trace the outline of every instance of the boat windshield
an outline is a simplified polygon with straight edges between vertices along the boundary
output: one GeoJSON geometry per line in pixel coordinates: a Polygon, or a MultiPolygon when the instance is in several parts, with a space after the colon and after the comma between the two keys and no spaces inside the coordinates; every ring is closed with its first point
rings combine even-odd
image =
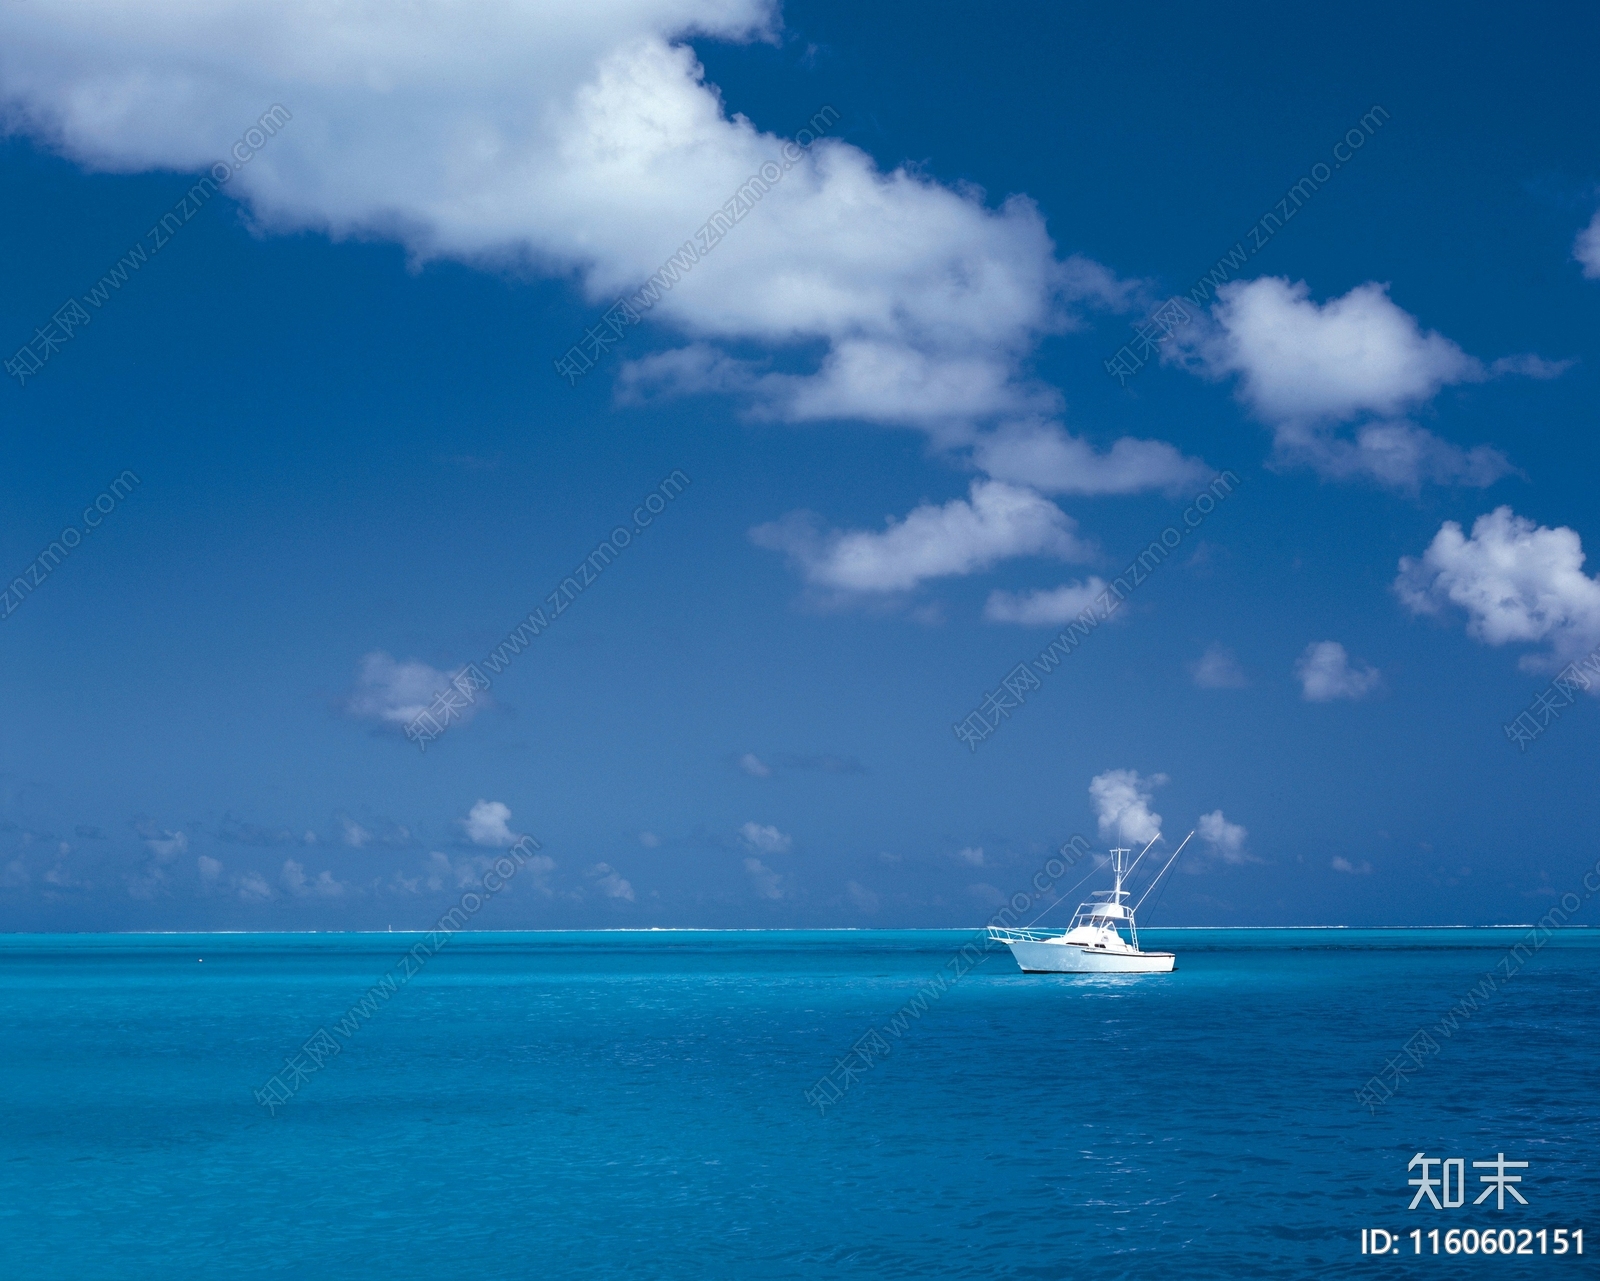
{"type": "Polygon", "coordinates": [[[1130,924],[1126,908],[1116,904],[1108,904],[1104,902],[1092,902],[1082,904],[1072,920],[1070,929],[1086,927],[1109,930],[1120,935],[1126,932],[1130,924]]]}

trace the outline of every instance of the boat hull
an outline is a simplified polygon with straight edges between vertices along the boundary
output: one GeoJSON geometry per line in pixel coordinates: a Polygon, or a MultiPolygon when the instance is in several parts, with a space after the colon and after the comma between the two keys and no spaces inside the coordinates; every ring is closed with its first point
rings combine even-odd
{"type": "Polygon", "coordinates": [[[1118,952],[1065,944],[1016,940],[1008,943],[1021,970],[1031,973],[1124,973],[1135,974],[1172,972],[1175,968],[1175,954],[1162,952],[1118,952]]]}

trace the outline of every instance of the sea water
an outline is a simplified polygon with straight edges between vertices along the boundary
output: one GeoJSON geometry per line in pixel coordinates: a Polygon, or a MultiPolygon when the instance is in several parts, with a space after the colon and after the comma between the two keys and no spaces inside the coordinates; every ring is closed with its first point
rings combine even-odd
{"type": "Polygon", "coordinates": [[[426,963],[398,961],[420,935],[11,936],[0,941],[0,1013],[5,1031],[0,1139],[0,1274],[7,1278],[578,1278],[1065,1277],[1592,1276],[1600,1251],[1595,1148],[1600,1088],[1600,931],[1563,930],[1531,951],[1525,930],[1147,930],[1144,945],[1178,952],[1178,972],[1161,976],[1024,976],[1003,948],[972,965],[972,931],[460,933],[426,963]],[[1585,1253],[1502,1255],[1433,1253],[1431,1236],[1499,1229],[1585,1231],[1585,1253]],[[1412,1208],[1415,1154],[1464,1162],[1465,1205],[1412,1208]],[[1526,1207],[1495,1193],[1478,1205],[1483,1160],[1517,1161],[1526,1207]],[[1395,1254],[1362,1254],[1365,1228],[1393,1234],[1395,1254]]]}

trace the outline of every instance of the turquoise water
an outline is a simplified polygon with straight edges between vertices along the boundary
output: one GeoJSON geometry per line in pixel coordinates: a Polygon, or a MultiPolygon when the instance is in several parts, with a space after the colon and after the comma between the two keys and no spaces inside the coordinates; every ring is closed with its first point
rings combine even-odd
{"type": "Polygon", "coordinates": [[[271,1116],[253,1094],[320,1027],[331,1028],[418,935],[11,936],[0,941],[0,1012],[5,1026],[0,1244],[5,1278],[419,1277],[770,1278],[826,1277],[1147,1278],[1592,1274],[1600,1243],[1595,1155],[1600,1084],[1600,931],[1561,932],[1507,981],[1496,965],[1523,930],[1146,931],[1145,944],[1178,952],[1179,972],[1135,979],[1021,975],[1003,950],[968,972],[894,1036],[893,1017],[972,935],[969,931],[463,934],[336,1042],[340,1048],[271,1116]],[[1362,1258],[1360,1230],[1507,1227],[1590,1229],[1585,1257],[1422,1257],[1362,1258]],[[1373,1115],[1354,1096],[1419,1027],[1431,1027],[1491,970],[1501,984],[1373,1115]],[[1406,1165],[1415,1152],[1467,1159],[1468,1206],[1410,1212],[1406,1165]],[[804,1095],[872,1027],[891,1045],[821,1116],[804,1095]],[[1524,1160],[1526,1207],[1475,1206],[1479,1159],[1524,1160]]]}

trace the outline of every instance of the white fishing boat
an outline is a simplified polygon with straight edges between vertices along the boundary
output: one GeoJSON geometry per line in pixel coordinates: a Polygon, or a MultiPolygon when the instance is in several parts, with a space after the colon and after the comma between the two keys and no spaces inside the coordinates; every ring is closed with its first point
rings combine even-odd
{"type": "Polygon", "coordinates": [[[1126,864],[1127,849],[1109,850],[1114,885],[1110,890],[1095,892],[1079,906],[1064,934],[1030,928],[988,927],[989,939],[1007,944],[1024,973],[1165,973],[1175,970],[1175,953],[1140,950],[1134,915],[1193,835],[1191,831],[1133,906],[1125,902],[1131,895],[1123,889],[1124,882],[1160,836],[1151,841],[1130,866],[1126,864]]]}

